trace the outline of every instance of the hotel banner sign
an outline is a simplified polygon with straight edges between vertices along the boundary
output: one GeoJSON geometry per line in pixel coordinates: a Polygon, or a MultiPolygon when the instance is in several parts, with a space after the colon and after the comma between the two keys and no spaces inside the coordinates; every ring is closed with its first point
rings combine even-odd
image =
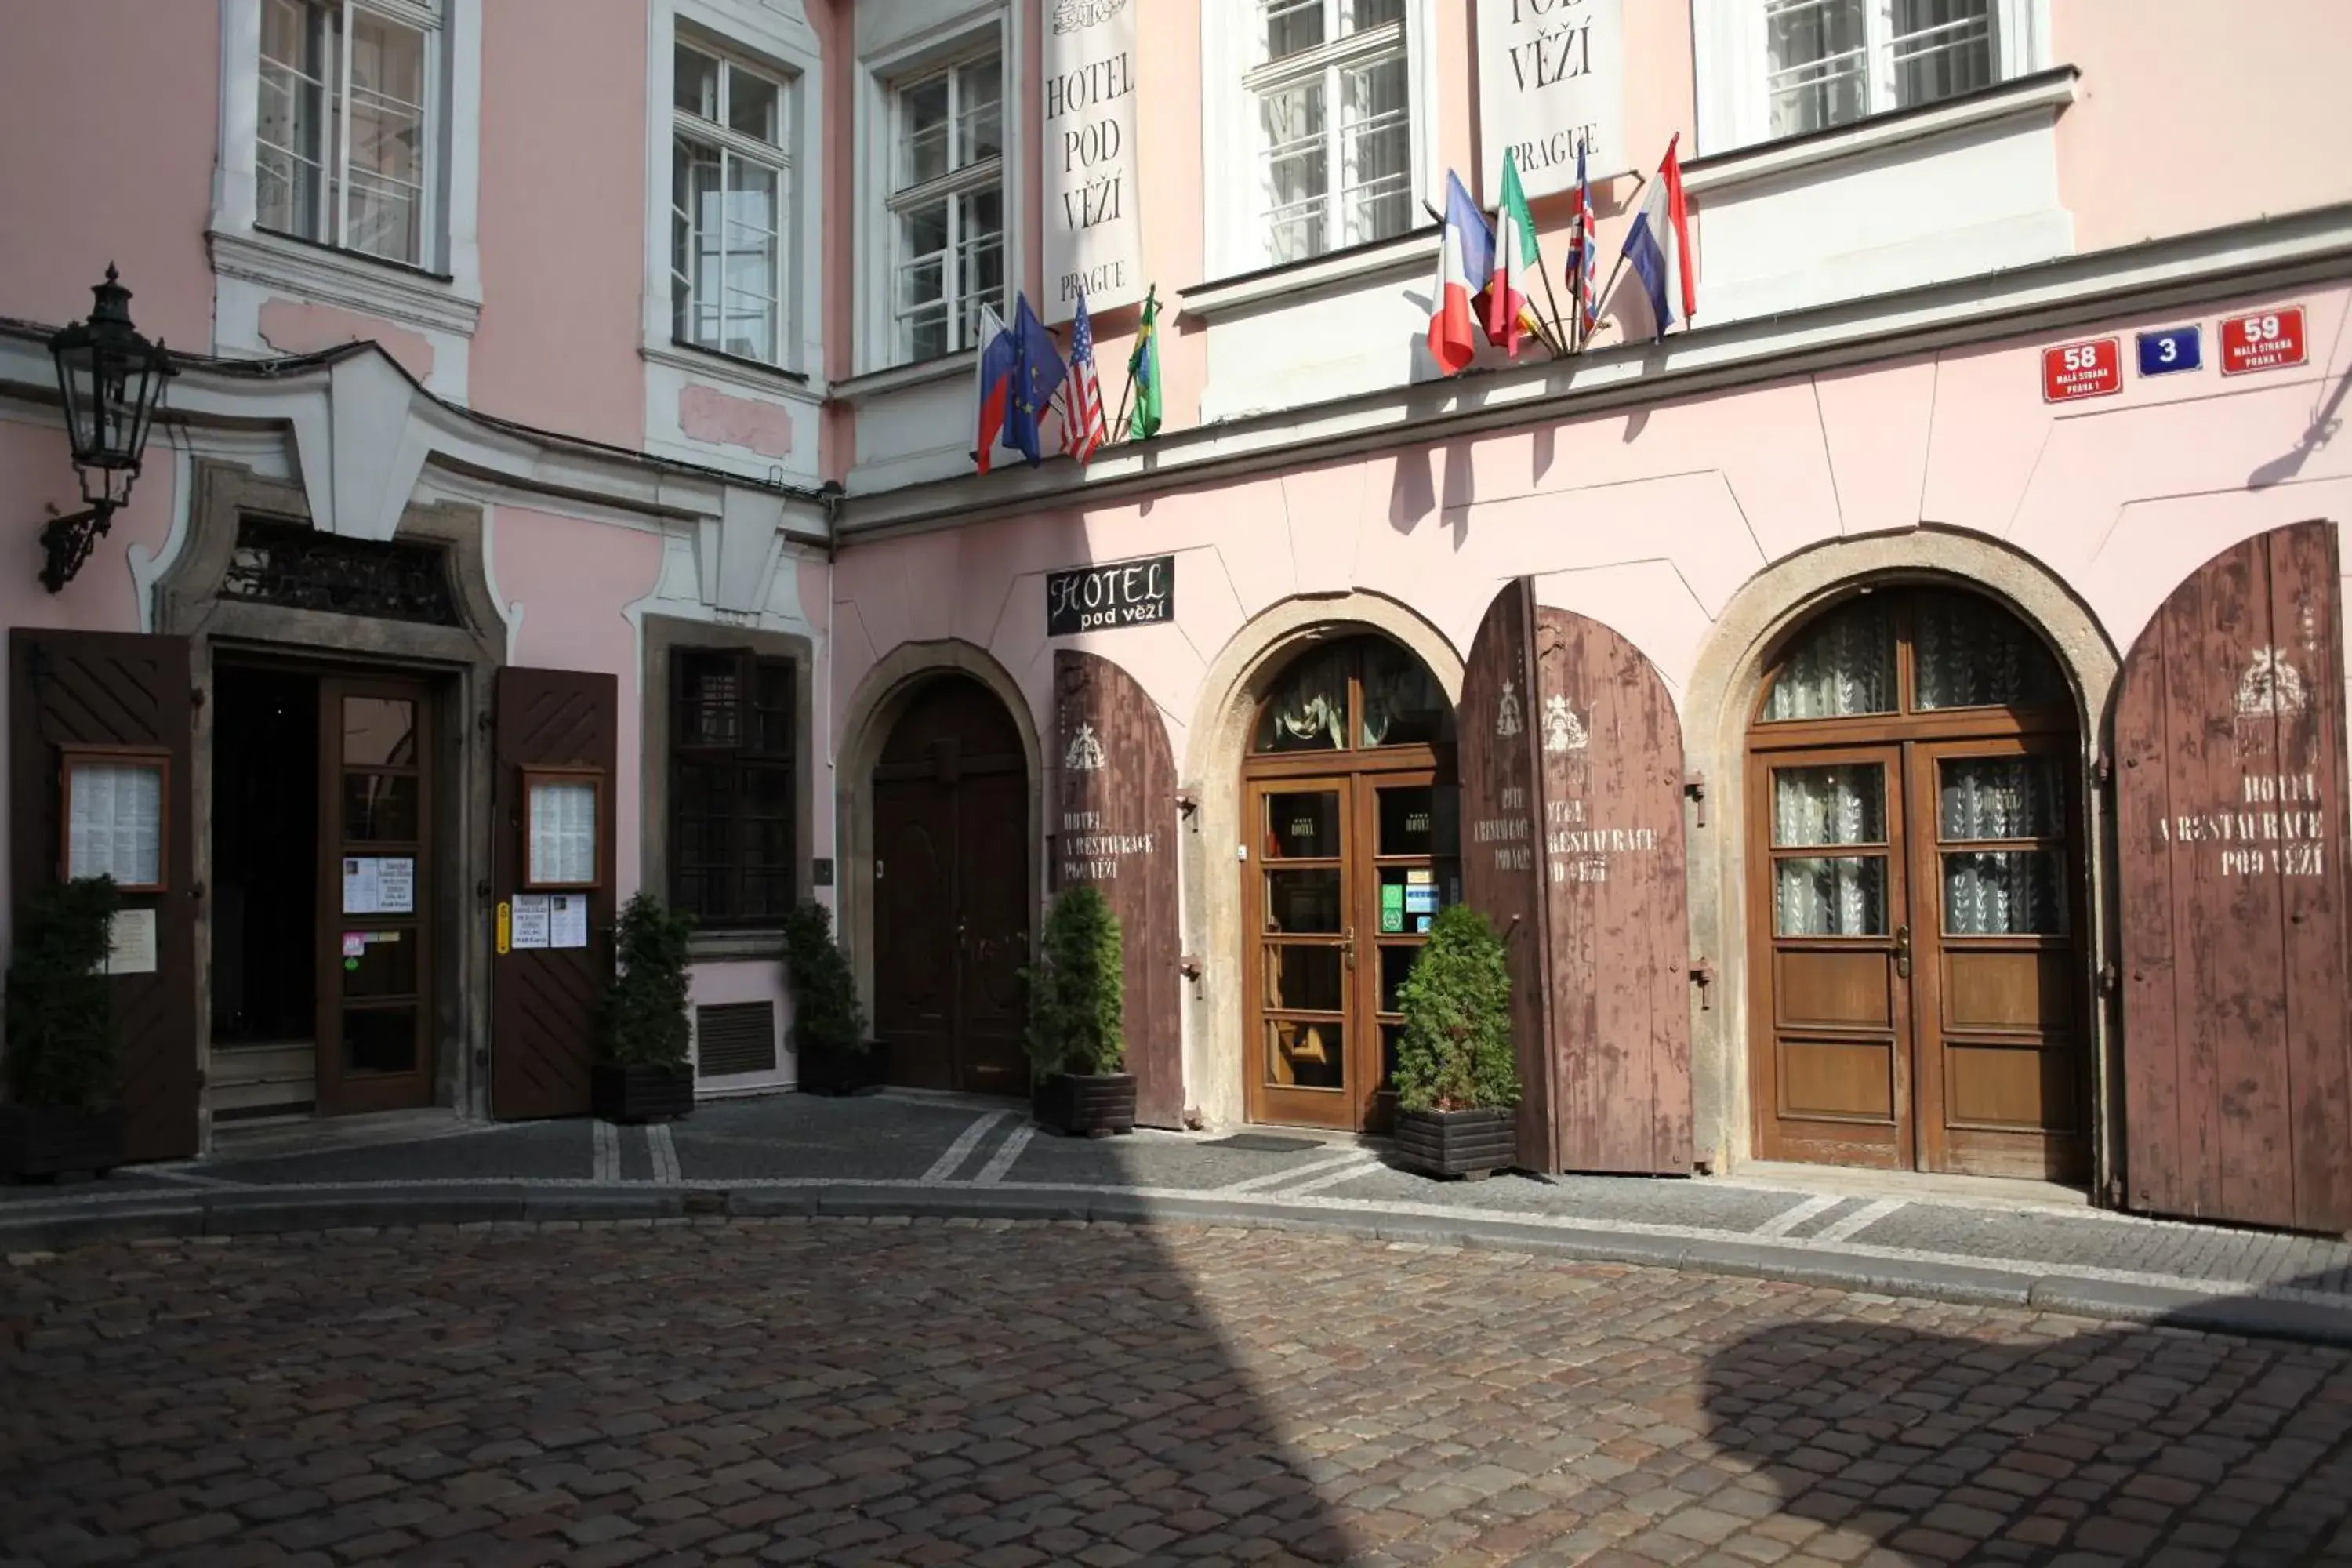
{"type": "Polygon", "coordinates": [[[1599,180],[1633,166],[1622,144],[1623,54],[1623,0],[1476,0],[1482,197],[1490,205],[1498,196],[1505,150],[1514,152],[1525,194],[1531,199],[1573,187],[1579,143],[1587,147],[1589,173],[1599,180]]]}
{"type": "Polygon", "coordinates": [[[1048,7],[1043,50],[1045,96],[1040,155],[1044,213],[1044,321],[1054,326],[1073,320],[1082,293],[1092,314],[1139,301],[1144,297],[1140,243],[1136,98],[1137,20],[1141,0],[1055,0],[1048,7]]]}

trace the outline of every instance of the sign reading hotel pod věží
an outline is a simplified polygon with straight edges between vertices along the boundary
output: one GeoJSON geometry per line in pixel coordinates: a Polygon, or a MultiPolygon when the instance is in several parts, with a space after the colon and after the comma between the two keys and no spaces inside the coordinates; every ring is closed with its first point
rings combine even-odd
{"type": "Polygon", "coordinates": [[[1044,95],[1040,158],[1045,279],[1043,321],[1053,326],[1073,320],[1082,292],[1092,315],[1139,301],[1145,296],[1140,246],[1136,34],[1140,0],[1052,0],[1042,45],[1044,95]]]}
{"type": "Polygon", "coordinates": [[[1524,193],[1533,199],[1573,187],[1579,142],[1588,147],[1588,174],[1597,181],[1633,166],[1622,144],[1623,0],[1477,0],[1477,34],[1482,197],[1491,204],[1497,196],[1506,149],[1514,153],[1524,193]]]}

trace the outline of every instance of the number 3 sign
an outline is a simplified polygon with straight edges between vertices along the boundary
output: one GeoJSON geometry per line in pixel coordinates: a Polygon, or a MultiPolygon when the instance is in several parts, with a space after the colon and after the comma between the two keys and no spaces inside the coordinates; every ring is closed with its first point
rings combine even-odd
{"type": "Polygon", "coordinates": [[[2305,310],[2301,305],[2227,319],[2221,323],[2221,369],[2224,375],[2301,365],[2306,363],[2305,310]]]}

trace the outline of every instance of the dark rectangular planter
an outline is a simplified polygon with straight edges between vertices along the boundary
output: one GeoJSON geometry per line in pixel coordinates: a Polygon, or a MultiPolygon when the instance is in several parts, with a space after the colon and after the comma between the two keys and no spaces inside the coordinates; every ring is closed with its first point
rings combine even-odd
{"type": "Polygon", "coordinates": [[[1510,1110],[1481,1109],[1452,1111],[1398,1111],[1393,1137],[1399,1163],[1407,1169],[1443,1178],[1478,1177],[1512,1167],[1516,1153],[1516,1113],[1510,1110]]]}
{"type": "Polygon", "coordinates": [[[647,1065],[594,1065],[592,1079],[592,1106],[596,1118],[618,1123],[665,1121],[689,1116],[695,1101],[695,1079],[690,1067],[667,1068],[647,1065]]]}
{"type": "Polygon", "coordinates": [[[862,1051],[802,1045],[794,1041],[797,1083],[800,1092],[839,1097],[876,1091],[889,1081],[889,1055],[886,1043],[870,1040],[862,1051]]]}
{"type": "Polygon", "coordinates": [[[1033,1084],[1033,1116],[1040,1125],[1063,1135],[1101,1136],[1133,1132],[1136,1123],[1136,1079],[1130,1074],[1075,1075],[1056,1073],[1033,1084]]]}
{"type": "Polygon", "coordinates": [[[88,1174],[103,1174],[124,1163],[122,1111],[118,1105],[96,1110],[11,1103],[0,1106],[0,1174],[14,1180],[44,1179],[88,1174]]]}

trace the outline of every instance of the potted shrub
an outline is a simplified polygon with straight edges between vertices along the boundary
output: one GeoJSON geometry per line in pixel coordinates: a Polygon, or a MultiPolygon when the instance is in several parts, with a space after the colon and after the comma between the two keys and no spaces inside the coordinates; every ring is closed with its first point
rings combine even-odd
{"type": "Polygon", "coordinates": [[[851,966],[834,937],[829,910],[812,900],[800,905],[787,917],[784,927],[785,960],[793,991],[793,1042],[799,1089],[803,1092],[839,1096],[874,1090],[887,1081],[887,1054],[881,1043],[868,1038],[851,966]]]}
{"type": "Polygon", "coordinates": [[[1038,1123],[1061,1134],[1097,1136],[1134,1131],[1137,1090],[1133,1076],[1123,1071],[1123,950],[1119,924],[1097,888],[1081,883],[1058,895],[1045,924],[1039,968],[1024,973],[1031,986],[1031,1022],[1024,1040],[1033,1066],[1033,1111],[1038,1123]]]}
{"type": "Polygon", "coordinates": [[[693,917],[670,910],[642,890],[631,898],[620,916],[616,970],[604,1002],[598,1061],[593,1068],[592,1102],[595,1116],[616,1123],[667,1121],[690,1114],[694,1101],[694,1073],[688,1059],[689,1040],[688,956],[693,917]]]}
{"type": "Polygon", "coordinates": [[[1394,1078],[1398,1109],[1394,1142],[1401,1163],[1431,1175],[1483,1177],[1515,1163],[1515,1108],[1521,1097],[1509,1014],[1510,985],[1502,942],[1483,914],[1457,903],[1436,915],[1427,942],[1398,994],[1402,1024],[1394,1078]]]}
{"type": "Polygon", "coordinates": [[[118,1094],[119,1041],[106,963],[119,896],[112,879],[101,877],[44,887],[27,899],[5,981],[6,1074],[11,1100],[0,1107],[0,1172],[17,1179],[103,1173],[123,1162],[123,1121],[118,1094]]]}

